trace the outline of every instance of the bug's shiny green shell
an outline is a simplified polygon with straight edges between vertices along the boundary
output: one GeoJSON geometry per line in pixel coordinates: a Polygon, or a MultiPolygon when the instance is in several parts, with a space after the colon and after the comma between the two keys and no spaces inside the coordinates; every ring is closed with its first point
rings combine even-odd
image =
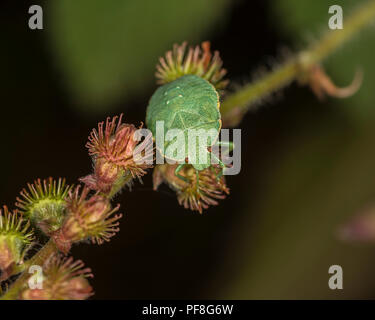
{"type": "MultiPolygon", "coordinates": [[[[215,88],[207,81],[195,75],[186,75],[172,82],[159,87],[151,98],[147,109],[146,120],[146,125],[151,131],[154,137],[156,137],[156,121],[164,121],[164,134],[166,135],[168,130],[173,129],[180,129],[184,131],[185,137],[185,145],[179,146],[185,149],[185,156],[181,159],[176,156],[171,158],[178,161],[183,160],[188,156],[189,152],[187,147],[185,148],[189,129],[196,129],[215,130],[217,134],[214,140],[208,146],[212,145],[215,141],[221,128],[221,117],[219,109],[220,103],[218,94],[215,88]]],[[[165,150],[168,147],[168,142],[165,142],[165,150]]],[[[164,156],[164,150],[159,150],[164,156]]]]}

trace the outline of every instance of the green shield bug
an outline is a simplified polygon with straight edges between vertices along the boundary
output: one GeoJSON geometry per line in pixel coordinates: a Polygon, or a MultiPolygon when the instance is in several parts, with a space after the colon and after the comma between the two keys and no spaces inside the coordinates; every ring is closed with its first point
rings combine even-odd
{"type": "MultiPolygon", "coordinates": [[[[176,149],[185,150],[179,155],[167,154],[165,152],[172,141],[167,141],[163,150],[156,150],[165,158],[173,160],[180,163],[176,168],[175,175],[185,181],[188,180],[179,174],[179,171],[186,165],[190,163],[195,169],[198,177],[198,172],[211,166],[211,158],[215,158],[218,163],[223,169],[225,165],[211,151],[211,147],[215,144],[222,145],[226,144],[217,141],[221,127],[220,101],[218,93],[213,85],[201,77],[194,75],[185,75],[158,88],[151,98],[147,109],[146,120],[147,127],[150,129],[154,137],[157,135],[156,128],[158,121],[164,121],[164,134],[167,135],[168,131],[174,129],[180,129],[184,134],[184,139],[173,142],[176,149]],[[189,138],[189,133],[194,129],[214,133],[207,141],[206,145],[202,146],[190,143],[189,138]],[[206,159],[202,162],[200,158],[197,163],[189,162],[191,155],[195,153],[197,160],[200,146],[207,154],[206,159]]],[[[230,149],[231,143],[226,143],[230,149]]]]}

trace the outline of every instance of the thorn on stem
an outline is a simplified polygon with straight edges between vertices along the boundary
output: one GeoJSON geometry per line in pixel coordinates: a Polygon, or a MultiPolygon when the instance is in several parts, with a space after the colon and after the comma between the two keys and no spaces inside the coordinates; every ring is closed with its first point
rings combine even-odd
{"type": "Polygon", "coordinates": [[[353,95],[358,91],[362,84],[363,76],[363,72],[361,69],[357,69],[355,76],[352,82],[349,86],[340,88],[335,85],[331,79],[325,72],[323,68],[319,65],[315,65],[309,70],[307,78],[305,82],[309,85],[311,89],[318,98],[319,100],[323,100],[327,95],[332,97],[339,98],[345,98],[349,97],[353,95]]]}

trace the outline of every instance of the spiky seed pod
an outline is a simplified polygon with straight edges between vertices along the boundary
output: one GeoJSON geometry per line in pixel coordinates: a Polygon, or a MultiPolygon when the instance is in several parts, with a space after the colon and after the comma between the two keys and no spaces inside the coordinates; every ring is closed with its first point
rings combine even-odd
{"type": "Polygon", "coordinates": [[[13,271],[16,266],[23,263],[23,259],[33,240],[33,233],[30,227],[30,222],[25,220],[17,211],[9,212],[7,206],[4,206],[2,211],[0,208],[0,269],[2,272],[0,280],[6,279],[13,271]]]}
{"type": "Polygon", "coordinates": [[[19,297],[22,300],[84,300],[93,295],[93,290],[86,278],[93,277],[90,268],[84,268],[84,263],[79,260],[74,262],[72,257],[68,258],[63,258],[59,255],[53,255],[43,266],[43,276],[42,289],[34,289],[28,288],[22,291],[19,297]]]}
{"type": "Polygon", "coordinates": [[[213,56],[210,49],[210,42],[206,41],[201,44],[201,47],[197,46],[195,48],[191,47],[187,50],[187,43],[185,42],[181,45],[175,44],[172,51],[168,51],[165,56],[160,58],[157,67],[157,71],[155,75],[157,79],[157,84],[164,84],[173,81],[182,76],[189,74],[197,75],[210,82],[219,90],[225,89],[226,85],[228,84],[228,80],[222,80],[226,74],[226,70],[222,68],[223,63],[221,59],[218,51],[215,51],[213,56]]]}
{"type": "Polygon", "coordinates": [[[119,209],[119,205],[113,209],[108,199],[98,194],[88,197],[90,189],[85,186],[80,193],[80,186],[77,186],[74,191],[70,191],[67,200],[67,208],[68,212],[61,228],[55,232],[52,236],[60,251],[67,253],[70,249],[72,243],[88,239],[93,243],[101,244],[105,241],[109,241],[111,237],[115,235],[119,230],[118,226],[119,224],[118,220],[122,217],[122,214],[112,215],[119,209]]]}
{"type": "Polygon", "coordinates": [[[229,190],[226,185],[224,176],[218,179],[217,176],[221,169],[212,166],[199,172],[199,184],[197,184],[196,171],[192,166],[185,166],[179,173],[190,181],[190,183],[188,183],[175,176],[175,170],[177,165],[164,164],[155,166],[153,177],[154,190],[156,190],[162,182],[166,182],[172,189],[176,191],[177,197],[179,204],[184,206],[185,208],[202,213],[203,209],[207,209],[210,205],[219,205],[217,200],[224,199],[228,193],[229,195],[229,190]]]}
{"type": "MultiPolygon", "coordinates": [[[[100,191],[107,194],[112,194],[114,189],[119,188],[125,183],[130,183],[133,178],[139,178],[146,174],[146,169],[151,168],[152,164],[153,152],[148,156],[152,157],[143,163],[137,162],[135,158],[135,150],[137,146],[141,146],[138,150],[144,149],[136,139],[134,135],[137,129],[134,125],[121,123],[123,114],[119,117],[107,118],[105,125],[104,122],[99,123],[98,130],[93,129],[89,137],[89,141],[86,145],[94,162],[94,174],[79,179],[91,189],[100,191]]],[[[140,143],[143,144],[152,143],[152,139],[147,139],[140,143]]]]}
{"type": "Polygon", "coordinates": [[[60,228],[65,217],[66,207],[66,197],[73,186],[65,185],[65,179],[61,179],[55,180],[51,177],[42,181],[39,179],[33,182],[35,184],[28,184],[28,190],[24,189],[21,191],[20,195],[17,199],[16,205],[24,215],[30,219],[34,225],[38,227],[44,234],[48,235],[60,228]]]}

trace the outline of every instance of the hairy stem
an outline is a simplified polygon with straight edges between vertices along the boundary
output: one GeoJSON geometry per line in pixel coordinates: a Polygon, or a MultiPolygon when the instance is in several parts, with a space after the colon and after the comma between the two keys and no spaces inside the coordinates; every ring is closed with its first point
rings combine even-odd
{"type": "Polygon", "coordinates": [[[10,287],[0,298],[0,300],[13,300],[17,299],[20,292],[23,289],[27,286],[27,282],[31,274],[27,273],[30,266],[35,265],[43,266],[44,262],[53,254],[58,251],[58,250],[55,244],[52,240],[49,240],[40,251],[39,251],[30,259],[25,262],[25,270],[19,277],[10,287]]]}
{"type": "Polygon", "coordinates": [[[321,62],[331,54],[335,52],[341,45],[348,41],[364,27],[375,19],[375,0],[368,0],[349,17],[346,20],[344,29],[326,32],[319,41],[306,50],[301,52],[276,69],[254,82],[247,85],[235,92],[227,96],[221,106],[221,112],[223,117],[223,121],[234,122],[229,118],[233,117],[233,112],[242,113],[250,109],[260,100],[266,97],[272,93],[286,86],[295,80],[300,78],[311,67],[321,62]]]}
{"type": "Polygon", "coordinates": [[[131,173],[129,172],[124,172],[115,182],[110,192],[107,196],[110,200],[111,199],[117,194],[131,181],[133,177],[131,173]]]}

